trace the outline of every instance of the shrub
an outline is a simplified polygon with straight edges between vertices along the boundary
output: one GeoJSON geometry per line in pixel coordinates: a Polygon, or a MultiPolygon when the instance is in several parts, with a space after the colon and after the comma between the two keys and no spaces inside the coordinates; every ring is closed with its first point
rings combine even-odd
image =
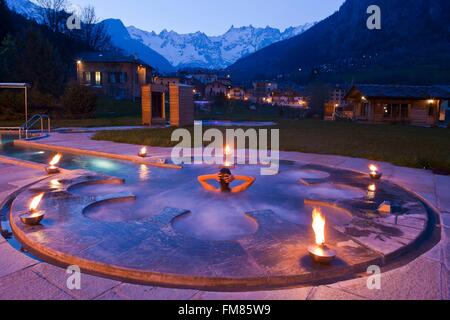
{"type": "Polygon", "coordinates": [[[95,111],[97,104],[97,98],[96,94],[91,91],[87,87],[76,84],[71,84],[67,86],[64,94],[61,99],[62,107],[65,112],[67,116],[74,118],[87,118],[92,117],[95,111]]]}
{"type": "Polygon", "coordinates": [[[18,91],[7,90],[3,90],[0,94],[0,119],[5,120],[11,120],[16,119],[23,118],[24,112],[24,94],[18,91]]]}
{"type": "Polygon", "coordinates": [[[47,113],[49,109],[50,109],[55,107],[56,103],[55,99],[52,95],[47,93],[43,93],[38,90],[33,88],[30,92],[30,105],[31,105],[33,109],[46,110],[47,113]]]}

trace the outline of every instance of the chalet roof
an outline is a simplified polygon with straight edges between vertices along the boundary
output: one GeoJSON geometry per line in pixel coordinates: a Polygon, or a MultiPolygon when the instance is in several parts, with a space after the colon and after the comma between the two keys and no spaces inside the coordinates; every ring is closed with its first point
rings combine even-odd
{"type": "Polygon", "coordinates": [[[392,98],[415,99],[434,99],[438,98],[443,99],[450,99],[450,86],[414,86],[392,85],[354,85],[349,91],[346,96],[346,99],[354,90],[358,91],[367,98],[392,98]]]}
{"type": "Polygon", "coordinates": [[[110,63],[133,63],[142,65],[150,67],[148,64],[143,61],[132,56],[121,55],[113,52],[87,52],[80,54],[77,60],[80,60],[86,62],[110,63]]]}

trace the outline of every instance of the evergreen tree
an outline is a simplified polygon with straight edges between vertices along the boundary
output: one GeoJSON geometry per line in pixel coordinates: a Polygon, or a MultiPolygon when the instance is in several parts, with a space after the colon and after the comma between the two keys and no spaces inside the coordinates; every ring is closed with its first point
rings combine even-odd
{"type": "Polygon", "coordinates": [[[17,64],[17,58],[18,52],[15,40],[11,35],[7,35],[4,39],[1,44],[0,49],[0,82],[13,82],[17,81],[17,71],[15,67],[17,64]]]}
{"type": "Polygon", "coordinates": [[[58,51],[40,31],[34,28],[30,28],[26,33],[22,41],[20,59],[20,69],[24,82],[31,82],[34,88],[44,93],[49,93],[55,96],[59,96],[63,92],[67,73],[58,51]]]}
{"type": "Polygon", "coordinates": [[[0,41],[1,41],[5,38],[7,34],[12,32],[13,26],[11,20],[11,15],[8,7],[5,0],[0,0],[0,41]]]}

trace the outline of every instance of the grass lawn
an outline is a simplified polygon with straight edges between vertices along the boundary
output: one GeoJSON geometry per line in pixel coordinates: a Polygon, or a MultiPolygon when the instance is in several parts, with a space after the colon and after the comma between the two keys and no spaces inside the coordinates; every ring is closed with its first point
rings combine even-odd
{"type": "MultiPolygon", "coordinates": [[[[425,128],[395,125],[375,125],[338,122],[327,122],[316,120],[277,120],[278,124],[275,128],[280,128],[280,151],[294,151],[310,153],[338,155],[390,162],[397,165],[418,168],[426,168],[442,173],[450,174],[450,129],[425,128]]],[[[169,147],[177,144],[170,142],[173,128],[165,129],[143,129],[127,131],[105,131],[97,133],[93,139],[98,140],[104,140],[141,145],[169,147]]],[[[223,130],[227,128],[218,128],[223,130]]]]}
{"type": "Polygon", "coordinates": [[[298,118],[303,112],[299,109],[295,109],[287,108],[281,109],[278,107],[267,105],[259,105],[248,102],[236,101],[226,101],[221,105],[214,105],[210,111],[198,111],[196,115],[196,119],[201,120],[219,120],[242,121],[272,121],[284,118],[298,118]],[[252,105],[253,109],[250,108],[252,105]]]}

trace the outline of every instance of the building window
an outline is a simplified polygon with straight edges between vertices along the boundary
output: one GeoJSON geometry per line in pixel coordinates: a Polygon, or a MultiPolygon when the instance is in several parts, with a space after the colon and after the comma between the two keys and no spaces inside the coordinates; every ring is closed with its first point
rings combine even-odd
{"type": "Polygon", "coordinates": [[[392,115],[392,105],[386,105],[385,104],[383,112],[384,111],[383,115],[384,117],[385,118],[390,118],[392,115]]]}
{"type": "Polygon", "coordinates": [[[89,72],[83,72],[83,80],[85,84],[90,84],[91,82],[91,73],[89,72]]]}
{"type": "Polygon", "coordinates": [[[125,72],[123,72],[119,74],[119,81],[122,85],[123,84],[127,82],[127,73],[125,72]]]}
{"type": "Polygon", "coordinates": [[[384,112],[383,113],[384,118],[400,119],[404,119],[409,117],[409,105],[407,104],[387,104],[383,107],[384,112]]]}
{"type": "Polygon", "coordinates": [[[408,118],[409,116],[409,105],[407,104],[402,104],[401,107],[401,118],[408,118]]]}
{"type": "Polygon", "coordinates": [[[95,72],[95,82],[96,86],[101,86],[101,72],[97,72],[99,71],[95,72]]]}
{"type": "Polygon", "coordinates": [[[392,107],[392,118],[399,118],[400,116],[400,105],[398,104],[393,104],[392,107]]]}
{"type": "Polygon", "coordinates": [[[110,74],[109,72],[109,81],[111,84],[115,84],[116,82],[116,73],[111,72],[110,74]]]}

